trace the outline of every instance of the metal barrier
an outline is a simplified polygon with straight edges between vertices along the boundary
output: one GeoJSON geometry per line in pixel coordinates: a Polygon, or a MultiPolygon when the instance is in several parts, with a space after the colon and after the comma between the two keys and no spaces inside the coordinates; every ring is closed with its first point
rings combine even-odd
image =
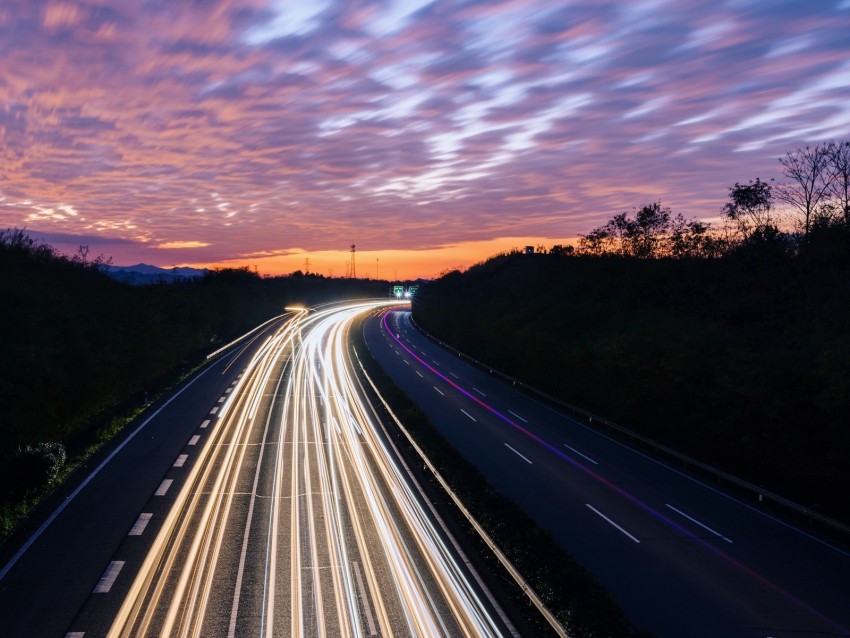
{"type": "Polygon", "coordinates": [[[850,536],[850,525],[844,523],[822,514],[793,501],[710,465],[686,455],[656,441],[570,403],[562,400],[495,369],[491,366],[472,357],[432,335],[419,325],[411,315],[411,321],[419,332],[438,345],[494,376],[506,381],[528,393],[567,410],[574,415],[579,415],[587,419],[588,423],[604,426],[641,443],[657,453],[676,460],[684,465],[694,467],[718,480],[722,480],[744,491],[755,495],[759,503],[770,502],[820,523],[834,530],[850,536]]]}

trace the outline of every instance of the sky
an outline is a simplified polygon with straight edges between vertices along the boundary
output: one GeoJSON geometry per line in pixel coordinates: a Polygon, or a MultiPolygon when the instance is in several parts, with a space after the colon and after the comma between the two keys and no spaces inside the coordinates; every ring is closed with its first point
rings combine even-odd
{"type": "Polygon", "coordinates": [[[733,183],[782,176],[777,158],[801,146],[850,137],[850,0],[620,0],[385,0],[0,0],[0,228],[20,227],[69,254],[82,245],[121,264],[250,266],[270,275],[305,269],[333,277],[351,274],[350,244],[356,244],[355,275],[385,278],[431,277],[515,247],[566,243],[622,212],[656,201],[689,218],[716,219],[733,183]]]}

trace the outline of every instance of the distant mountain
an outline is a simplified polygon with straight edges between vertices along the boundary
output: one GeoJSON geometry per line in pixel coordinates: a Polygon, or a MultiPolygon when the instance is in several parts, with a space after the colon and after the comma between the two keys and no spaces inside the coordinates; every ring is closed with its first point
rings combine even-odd
{"type": "Polygon", "coordinates": [[[204,276],[208,271],[204,269],[199,269],[188,267],[163,268],[141,263],[136,265],[126,266],[109,266],[107,274],[116,280],[136,285],[155,283],[170,283],[185,279],[204,276]]]}

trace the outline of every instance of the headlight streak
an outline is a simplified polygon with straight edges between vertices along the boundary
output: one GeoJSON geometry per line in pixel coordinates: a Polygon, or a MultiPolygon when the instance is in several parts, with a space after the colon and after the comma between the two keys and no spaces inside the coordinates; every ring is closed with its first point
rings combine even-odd
{"type": "MultiPolygon", "coordinates": [[[[407,480],[407,475],[380,434],[350,362],[347,337],[350,324],[361,313],[397,302],[362,302],[299,313],[289,318],[257,351],[223,406],[150,550],[110,630],[109,636],[159,635],[197,638],[204,635],[205,615],[217,593],[213,583],[227,537],[240,475],[246,466],[246,455],[256,416],[270,387],[284,390],[277,438],[277,447],[269,458],[274,464],[263,553],[262,611],[254,622],[260,636],[338,636],[345,638],[367,635],[365,624],[382,636],[499,636],[500,630],[444,539],[407,480]],[[290,360],[285,386],[274,375],[290,360]]],[[[233,595],[228,636],[238,635],[242,562],[233,595]]],[[[249,519],[242,540],[242,561],[249,543],[249,519]]]]}
{"type": "MultiPolygon", "coordinates": [[[[200,449],[199,457],[193,466],[147,555],[107,635],[118,636],[148,635],[156,613],[164,607],[166,611],[166,623],[173,622],[177,614],[175,608],[184,602],[173,596],[168,604],[162,602],[168,576],[174,573],[178,552],[173,550],[188,540],[191,519],[200,507],[200,500],[195,492],[199,485],[204,485],[210,480],[213,464],[208,462],[214,451],[218,451],[219,445],[230,434],[230,441],[237,442],[243,434],[247,438],[244,410],[232,419],[219,419],[209,431],[210,441],[200,449]]],[[[254,357],[231,395],[236,400],[241,401],[243,405],[252,398],[253,393],[262,392],[262,387],[257,385],[258,368],[270,364],[268,350],[261,360],[261,353],[254,357]],[[244,393],[236,390],[244,386],[248,387],[244,393]]],[[[209,529],[211,511],[206,507],[202,523],[194,533],[194,537],[204,536],[209,529]]],[[[183,576],[194,567],[186,562],[179,573],[178,584],[182,582],[184,587],[188,576],[183,576]]],[[[233,455],[228,453],[227,462],[220,471],[219,478],[232,468],[233,455]]],[[[241,448],[240,462],[246,446],[224,445],[228,452],[241,448]]],[[[286,322],[277,332],[290,330],[291,322],[286,322]]],[[[188,550],[197,556],[197,546],[188,550]]],[[[220,494],[222,484],[217,480],[220,494]]],[[[179,635],[188,635],[181,629],[179,635]]],[[[212,573],[211,568],[207,573],[208,578],[212,573]]],[[[162,635],[171,635],[167,630],[162,635]]]]}

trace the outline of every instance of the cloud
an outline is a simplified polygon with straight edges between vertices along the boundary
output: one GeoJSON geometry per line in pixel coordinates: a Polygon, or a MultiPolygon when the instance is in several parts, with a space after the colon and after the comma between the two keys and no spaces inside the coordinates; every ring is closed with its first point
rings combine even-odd
{"type": "Polygon", "coordinates": [[[158,244],[154,247],[158,249],[175,249],[198,248],[202,248],[210,245],[210,243],[192,240],[187,241],[171,241],[158,244]]]}
{"type": "Polygon", "coordinates": [[[6,199],[0,207],[0,227],[32,224],[66,236],[106,233],[118,240],[116,251],[135,249],[210,260],[244,256],[279,257],[289,250],[332,250],[369,241],[378,249],[416,249],[524,234],[565,237],[588,231],[616,213],[658,198],[687,215],[715,217],[732,182],[779,174],[776,158],[794,146],[850,135],[850,78],[845,55],[850,12],[834,1],[729,3],[576,1],[381,3],[333,0],[301,5],[275,0],[218,0],[206,3],[111,3],[20,0],[5,4],[0,25],[0,182],[6,199]]]}

